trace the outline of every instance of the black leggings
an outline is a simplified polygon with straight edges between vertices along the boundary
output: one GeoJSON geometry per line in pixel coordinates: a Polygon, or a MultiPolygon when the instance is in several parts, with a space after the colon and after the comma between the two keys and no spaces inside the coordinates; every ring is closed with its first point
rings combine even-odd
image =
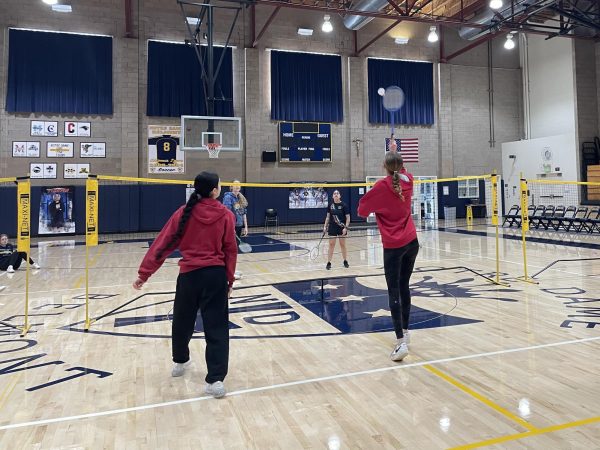
{"type": "MultiPolygon", "coordinates": [[[[22,261],[25,261],[27,258],[27,252],[18,252],[16,251],[11,254],[7,256],[0,258],[0,270],[6,271],[9,266],[13,266],[13,269],[17,270],[20,266],[22,261]]],[[[29,264],[34,264],[34,261],[29,257],[29,264]]]]}
{"type": "Polygon", "coordinates": [[[228,371],[229,339],[228,294],[228,283],[224,266],[211,266],[178,275],[172,323],[172,347],[173,361],[177,363],[186,363],[189,359],[189,343],[193,334],[198,311],[200,309],[204,328],[206,345],[205,356],[207,367],[207,375],[205,379],[207,383],[213,383],[217,381],[223,381],[228,371]]]}
{"type": "Polygon", "coordinates": [[[411,305],[411,297],[409,284],[419,249],[419,241],[416,239],[401,248],[389,249],[384,249],[384,268],[389,298],[389,305],[397,339],[403,338],[403,329],[408,329],[411,305]]]}

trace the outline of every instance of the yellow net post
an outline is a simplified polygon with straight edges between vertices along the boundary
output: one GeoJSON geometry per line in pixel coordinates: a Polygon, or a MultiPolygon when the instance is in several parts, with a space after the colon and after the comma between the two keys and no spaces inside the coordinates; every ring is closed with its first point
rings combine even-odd
{"type": "Polygon", "coordinates": [[[86,230],[85,273],[85,323],[84,330],[88,331],[93,321],[90,319],[89,310],[89,247],[94,247],[98,245],[98,181],[96,176],[90,175],[86,181],[86,230]]]}
{"type": "Polygon", "coordinates": [[[491,195],[492,213],[491,222],[495,229],[496,255],[496,271],[495,284],[500,285],[508,286],[508,284],[500,281],[500,266],[499,233],[499,220],[498,197],[498,177],[495,169],[491,176],[491,195]]]}
{"type": "Polygon", "coordinates": [[[523,173],[520,173],[521,208],[521,223],[522,243],[522,247],[524,266],[524,273],[523,277],[517,277],[522,281],[534,284],[538,284],[534,279],[529,278],[527,270],[527,261],[526,238],[526,234],[529,230],[530,225],[528,208],[529,198],[528,184],[527,180],[523,177],[523,173]]]}
{"type": "Polygon", "coordinates": [[[17,192],[18,223],[17,242],[17,251],[26,253],[27,257],[26,266],[25,289],[25,305],[24,322],[20,336],[23,337],[29,332],[30,326],[28,318],[29,300],[30,250],[30,216],[31,194],[30,181],[29,177],[23,177],[16,180],[18,185],[17,192]]]}

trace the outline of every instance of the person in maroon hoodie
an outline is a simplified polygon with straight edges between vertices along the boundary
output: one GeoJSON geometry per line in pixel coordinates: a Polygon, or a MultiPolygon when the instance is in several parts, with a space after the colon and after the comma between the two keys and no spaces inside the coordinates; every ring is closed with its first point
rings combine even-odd
{"type": "Polygon", "coordinates": [[[194,190],[186,205],[179,208],[171,217],[151,246],[138,269],[138,277],[132,286],[139,290],[150,276],[158,270],[169,255],[177,248],[183,257],[179,260],[180,271],[177,280],[172,326],[173,377],[181,376],[190,362],[189,346],[199,308],[203,321],[206,344],[205,356],[207,371],[205,392],[219,399],[226,394],[223,382],[228,371],[229,335],[228,299],[232,291],[237,255],[237,246],[235,234],[235,216],[216,199],[220,196],[221,187],[218,175],[210,172],[202,172],[194,180],[194,190]]]}
{"type": "Polygon", "coordinates": [[[359,201],[358,210],[359,215],[366,218],[371,212],[375,214],[383,245],[384,269],[388,290],[390,310],[397,339],[397,343],[389,358],[395,361],[400,361],[408,355],[408,346],[409,340],[408,331],[411,303],[411,298],[409,284],[419,249],[419,244],[414,223],[411,217],[411,202],[413,191],[413,176],[407,172],[403,165],[402,157],[396,151],[390,151],[385,155],[384,166],[388,176],[375,184],[359,201]]]}

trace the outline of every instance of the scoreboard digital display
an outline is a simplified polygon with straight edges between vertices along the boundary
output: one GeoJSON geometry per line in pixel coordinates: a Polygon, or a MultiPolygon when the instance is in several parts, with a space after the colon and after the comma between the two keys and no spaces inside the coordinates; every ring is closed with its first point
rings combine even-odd
{"type": "Polygon", "coordinates": [[[293,122],[280,122],[280,141],[279,162],[331,162],[331,123],[293,122]]]}

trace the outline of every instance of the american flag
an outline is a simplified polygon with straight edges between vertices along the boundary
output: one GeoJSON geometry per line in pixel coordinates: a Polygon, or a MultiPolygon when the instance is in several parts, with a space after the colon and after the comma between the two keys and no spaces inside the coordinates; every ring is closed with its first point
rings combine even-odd
{"type": "MultiPolygon", "coordinates": [[[[405,163],[419,163],[419,138],[396,138],[395,141],[397,145],[397,150],[401,155],[405,163]]],[[[389,151],[390,138],[386,138],[386,152],[389,151]]]]}

